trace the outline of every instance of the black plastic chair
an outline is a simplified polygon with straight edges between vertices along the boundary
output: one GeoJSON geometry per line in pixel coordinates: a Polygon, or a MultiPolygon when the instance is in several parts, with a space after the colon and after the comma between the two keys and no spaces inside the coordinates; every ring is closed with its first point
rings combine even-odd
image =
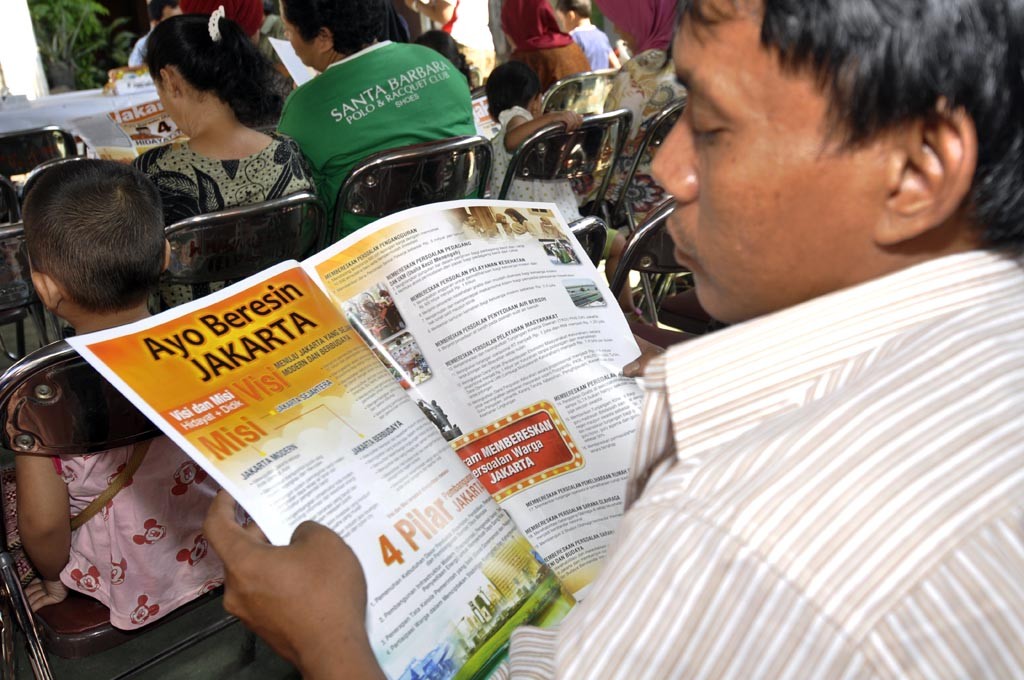
{"type": "Polygon", "coordinates": [[[45,172],[56,166],[71,162],[90,160],[85,156],[72,156],[64,158],[55,158],[44,162],[33,168],[27,175],[21,188],[21,198],[23,204],[33,186],[45,172]]]}
{"type": "Polygon", "coordinates": [[[505,200],[514,180],[580,180],[596,185],[597,189],[593,194],[591,205],[601,206],[630,128],[632,116],[626,109],[584,117],[581,127],[569,133],[562,124],[556,123],[545,126],[528,137],[513,153],[497,197],[505,200]]]}
{"type": "Polygon", "coordinates": [[[675,202],[670,198],[652,212],[633,234],[611,279],[611,291],[617,298],[629,281],[630,272],[636,271],[640,274],[642,296],[640,308],[654,325],[665,324],[691,334],[705,334],[720,325],[708,316],[700,306],[693,291],[689,270],[676,262],[674,255],[674,245],[666,229],[667,220],[675,210],[675,202]]]}
{"type": "Polygon", "coordinates": [[[637,227],[631,204],[628,200],[629,190],[635,179],[639,168],[645,160],[650,158],[656,149],[660,147],[666,137],[678,120],[686,105],[686,98],[672,102],[667,106],[652,119],[631,163],[625,174],[619,193],[611,212],[612,223],[618,226],[626,226],[631,234],[637,227]]]}
{"type": "Polygon", "coordinates": [[[587,253],[591,261],[597,266],[601,259],[605,246],[607,237],[606,224],[602,219],[594,216],[587,216],[573,222],[569,225],[571,231],[587,253]]]}
{"type": "Polygon", "coordinates": [[[171,247],[170,265],[161,280],[165,284],[197,285],[218,282],[233,283],[288,259],[302,259],[322,248],[325,243],[326,224],[324,210],[318,198],[311,192],[303,191],[270,201],[218,211],[185,219],[168,226],[165,232],[171,247]]]}
{"type": "Polygon", "coordinates": [[[0,335],[0,349],[12,360],[16,360],[24,356],[26,352],[25,322],[30,318],[35,326],[42,344],[46,344],[48,337],[45,322],[44,310],[36,295],[31,281],[30,270],[24,235],[24,225],[20,222],[12,224],[0,226],[0,327],[13,325],[15,332],[15,351],[10,351],[2,335],[0,335]]]}
{"type": "Polygon", "coordinates": [[[17,190],[11,181],[0,175],[0,225],[5,224],[11,224],[20,221],[20,208],[17,190]]]}
{"type": "MultiPolygon", "coordinates": [[[[65,342],[58,342],[38,350],[14,365],[0,377],[0,445],[20,455],[75,455],[95,453],[153,438],[160,434],[158,429],[65,342]]],[[[133,632],[122,631],[110,625],[108,609],[95,600],[73,592],[61,603],[32,612],[22,590],[12,555],[7,548],[7,536],[3,534],[0,546],[0,575],[3,585],[2,608],[13,619],[27,643],[29,656],[36,678],[53,678],[46,652],[68,659],[83,658],[137,638],[218,596],[217,592],[202,597],[148,628],[133,632]]],[[[136,667],[132,673],[139,673],[185,648],[193,645],[236,622],[232,616],[223,615],[171,644],[136,667]]],[[[3,678],[13,677],[12,659],[4,655],[3,678]]],[[[1,522],[0,533],[6,534],[1,522]]]]}
{"type": "Polygon", "coordinates": [[[373,154],[358,164],[348,175],[339,189],[332,224],[331,243],[341,237],[343,216],[346,214],[369,218],[380,218],[409,208],[470,197],[483,197],[491,168],[491,148],[488,140],[480,136],[465,136],[406,146],[373,154]]]}
{"type": "Polygon", "coordinates": [[[14,180],[18,176],[25,175],[42,163],[55,158],[65,158],[79,155],[76,142],[72,134],[56,126],[50,126],[0,134],[0,174],[14,180]]]}
{"type": "Polygon", "coordinates": [[[545,93],[542,100],[542,112],[559,111],[573,111],[580,114],[591,114],[603,112],[606,99],[611,89],[613,79],[619,71],[615,68],[581,73],[566,77],[553,84],[545,93]]]}

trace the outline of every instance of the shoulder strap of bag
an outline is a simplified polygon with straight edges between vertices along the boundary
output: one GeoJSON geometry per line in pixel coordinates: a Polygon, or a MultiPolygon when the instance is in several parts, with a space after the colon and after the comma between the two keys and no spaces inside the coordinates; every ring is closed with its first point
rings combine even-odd
{"type": "Polygon", "coordinates": [[[125,467],[112,481],[108,487],[77,515],[71,519],[71,530],[73,531],[82,526],[94,516],[105,506],[130,482],[146,455],[153,440],[147,440],[135,444],[131,455],[125,467]]]}

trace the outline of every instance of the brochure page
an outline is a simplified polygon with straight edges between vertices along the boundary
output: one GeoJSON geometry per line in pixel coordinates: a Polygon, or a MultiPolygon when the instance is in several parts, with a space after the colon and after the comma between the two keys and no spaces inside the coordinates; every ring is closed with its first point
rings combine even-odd
{"type": "Polygon", "coordinates": [[[78,350],[243,506],[274,544],[286,544],[298,523],[311,518],[337,531],[352,546],[365,570],[368,589],[368,630],[375,652],[389,677],[484,678],[503,657],[512,628],[525,623],[545,625],[559,621],[573,604],[552,571],[534,556],[532,547],[447,446],[444,438],[374,356],[338,310],[297,263],[290,262],[182,307],[131,325],[69,340],[78,350]]]}
{"type": "Polygon", "coordinates": [[[623,509],[625,483],[642,397],[634,381],[622,376],[621,368],[640,353],[611,293],[554,206],[475,200],[427,206],[381,220],[303,263],[321,281],[354,328],[457,453],[477,481],[500,503],[571,592],[580,593],[593,580],[623,509]]]}

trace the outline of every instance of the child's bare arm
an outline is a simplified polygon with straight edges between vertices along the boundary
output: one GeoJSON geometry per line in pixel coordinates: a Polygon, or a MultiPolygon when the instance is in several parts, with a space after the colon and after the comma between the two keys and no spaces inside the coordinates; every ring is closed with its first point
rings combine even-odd
{"type": "Polygon", "coordinates": [[[578,128],[582,122],[582,116],[573,112],[563,111],[545,114],[530,120],[520,116],[512,118],[508,121],[505,139],[505,148],[509,151],[513,151],[524,141],[535,132],[552,123],[563,123],[568,131],[572,131],[578,128]]]}
{"type": "Polygon", "coordinates": [[[69,559],[71,534],[69,518],[69,499],[66,484],[56,471],[49,456],[17,455],[15,460],[18,497],[17,505],[19,530],[24,549],[43,580],[56,581],[69,559]]]}

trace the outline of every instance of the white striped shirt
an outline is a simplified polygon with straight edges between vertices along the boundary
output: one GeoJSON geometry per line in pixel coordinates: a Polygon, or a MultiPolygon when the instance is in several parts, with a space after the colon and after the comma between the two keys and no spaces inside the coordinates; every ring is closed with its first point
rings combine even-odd
{"type": "Polygon", "coordinates": [[[509,668],[513,678],[859,678],[1024,677],[1024,273],[1020,262],[988,252],[972,252],[932,261],[676,347],[649,369],[632,492],[644,491],[623,519],[605,567],[583,603],[557,630],[519,629],[513,638],[509,668]]]}

